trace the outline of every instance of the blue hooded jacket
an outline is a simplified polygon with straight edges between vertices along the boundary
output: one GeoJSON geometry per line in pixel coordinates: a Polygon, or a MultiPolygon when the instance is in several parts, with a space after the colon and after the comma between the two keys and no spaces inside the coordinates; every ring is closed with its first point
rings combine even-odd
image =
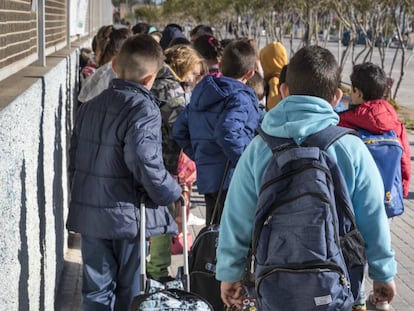
{"type": "MultiPolygon", "coordinates": [[[[338,164],[344,176],[353,205],[357,225],[365,241],[369,267],[369,275],[374,281],[383,282],[390,282],[396,274],[396,263],[391,245],[389,225],[383,204],[383,187],[381,178],[375,163],[368,150],[357,136],[351,135],[345,135],[330,146],[327,151],[338,164]]],[[[241,157],[234,172],[227,196],[220,226],[219,244],[217,251],[216,279],[231,282],[242,280],[245,269],[246,259],[251,240],[256,206],[264,172],[272,153],[262,138],[258,136],[250,144],[241,157]]],[[[321,98],[309,96],[288,96],[266,114],[261,125],[263,131],[270,135],[287,138],[292,138],[299,144],[308,136],[331,125],[336,125],[339,120],[331,105],[321,98]]]]}
{"type": "MultiPolygon", "coordinates": [[[[197,169],[197,182],[198,190],[201,194],[218,192],[220,184],[227,161],[231,160],[231,167],[235,166],[241,155],[254,136],[259,120],[259,115],[257,97],[252,89],[239,81],[228,77],[216,77],[208,75],[194,88],[189,105],[178,118],[173,128],[173,137],[189,157],[195,161],[197,169]]],[[[231,169],[223,189],[227,189],[232,172],[231,169]]]]}

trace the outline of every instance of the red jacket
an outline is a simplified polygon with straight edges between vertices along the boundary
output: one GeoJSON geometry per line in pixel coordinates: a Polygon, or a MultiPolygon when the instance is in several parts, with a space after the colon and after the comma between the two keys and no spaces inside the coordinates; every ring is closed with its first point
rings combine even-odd
{"type": "Polygon", "coordinates": [[[354,109],[339,113],[340,119],[339,125],[345,127],[355,129],[361,128],[369,131],[373,133],[381,134],[390,130],[394,131],[398,137],[403,148],[403,152],[401,160],[401,166],[403,190],[404,197],[408,196],[409,190],[411,165],[410,152],[410,148],[406,130],[403,124],[399,119],[394,107],[385,100],[373,100],[365,102],[354,109]]]}

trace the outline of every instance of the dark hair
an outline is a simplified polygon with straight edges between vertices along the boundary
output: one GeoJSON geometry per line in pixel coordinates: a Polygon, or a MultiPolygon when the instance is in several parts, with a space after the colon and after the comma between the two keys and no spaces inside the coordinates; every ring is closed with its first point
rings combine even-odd
{"type": "Polygon", "coordinates": [[[281,84],[285,83],[286,81],[287,65],[284,65],[281,70],[279,75],[279,79],[277,87],[278,88],[278,92],[280,95],[280,88],[281,84]]]}
{"type": "Polygon", "coordinates": [[[138,35],[135,35],[127,39],[124,43],[117,57],[117,72],[120,76],[121,79],[129,79],[137,82],[150,72],[157,71],[162,67],[164,60],[164,54],[162,49],[155,39],[150,34],[142,34],[138,35]]]}
{"type": "Polygon", "coordinates": [[[136,24],[132,27],[132,30],[133,34],[148,34],[150,27],[151,26],[147,23],[144,22],[140,22],[136,24]]]}
{"type": "Polygon", "coordinates": [[[199,37],[203,35],[208,35],[212,36],[214,35],[213,30],[210,26],[204,24],[200,24],[196,26],[190,31],[190,38],[194,40],[199,37]]]}
{"type": "Polygon", "coordinates": [[[383,97],[387,87],[387,80],[385,72],[377,65],[367,62],[368,63],[359,64],[354,66],[350,77],[351,81],[352,87],[358,89],[362,92],[364,101],[384,98],[383,97]]]}
{"type": "Polygon", "coordinates": [[[92,50],[95,54],[96,53],[97,47],[97,39],[96,35],[95,35],[92,40],[91,45],[92,50]]]}
{"type": "Polygon", "coordinates": [[[308,46],[302,48],[294,54],[287,67],[286,78],[286,82],[289,88],[289,93],[292,95],[308,95],[322,98],[329,102],[331,102],[340,83],[340,70],[337,62],[332,53],[328,50],[319,46],[314,45],[308,46]]]}
{"type": "Polygon", "coordinates": [[[109,40],[107,44],[103,47],[102,53],[100,58],[98,61],[98,66],[101,66],[105,64],[111,60],[113,56],[115,56],[119,51],[121,47],[124,42],[128,37],[132,36],[132,31],[127,28],[121,28],[117,29],[113,28],[112,31],[109,36],[109,40]]]}
{"type": "Polygon", "coordinates": [[[235,79],[239,79],[243,77],[249,70],[254,71],[256,63],[256,53],[253,47],[245,40],[234,40],[224,49],[221,64],[221,69],[224,76],[230,77],[235,79]]]}
{"type": "Polygon", "coordinates": [[[223,53],[223,49],[220,42],[214,36],[208,35],[202,35],[193,41],[193,45],[196,50],[202,55],[205,60],[210,61],[219,61],[222,56],[223,53]]]}

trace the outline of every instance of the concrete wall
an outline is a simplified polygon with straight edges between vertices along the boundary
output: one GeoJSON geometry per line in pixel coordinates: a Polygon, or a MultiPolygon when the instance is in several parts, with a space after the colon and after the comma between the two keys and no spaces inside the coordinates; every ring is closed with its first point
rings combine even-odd
{"type": "Polygon", "coordinates": [[[63,267],[67,236],[64,226],[68,207],[67,164],[67,152],[73,120],[74,99],[77,87],[78,48],[70,50],[64,50],[47,58],[47,67],[29,67],[0,83],[0,250],[0,305],[2,310],[54,310],[54,299],[63,267]]]}

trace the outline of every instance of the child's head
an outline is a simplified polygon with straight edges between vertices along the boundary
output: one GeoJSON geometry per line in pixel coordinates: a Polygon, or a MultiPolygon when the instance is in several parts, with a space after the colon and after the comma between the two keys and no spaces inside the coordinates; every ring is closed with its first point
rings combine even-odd
{"type": "Polygon", "coordinates": [[[100,27],[97,33],[94,38],[95,42],[95,56],[97,64],[100,61],[101,55],[105,46],[107,45],[109,41],[109,37],[111,33],[114,28],[112,25],[105,25],[101,27],[100,27]]]}
{"type": "Polygon", "coordinates": [[[245,83],[254,73],[256,64],[256,54],[255,50],[247,40],[240,39],[242,40],[235,40],[229,43],[224,50],[221,63],[221,71],[223,75],[232,78],[239,80],[245,83]]]}
{"type": "Polygon", "coordinates": [[[223,49],[220,42],[214,36],[208,35],[202,35],[193,41],[193,46],[201,55],[207,62],[210,67],[219,63],[221,59],[223,53],[223,49]]]}
{"type": "Polygon", "coordinates": [[[350,77],[352,86],[352,100],[353,104],[360,104],[366,101],[371,100],[379,99],[383,98],[385,92],[387,87],[387,79],[385,73],[378,65],[369,62],[360,64],[354,66],[352,73],[350,77]]]}
{"type": "Polygon", "coordinates": [[[180,81],[184,83],[186,87],[193,87],[199,80],[203,72],[203,63],[204,61],[200,54],[190,45],[175,45],[165,50],[165,61],[171,68],[179,79],[180,81]]]}
{"type": "Polygon", "coordinates": [[[266,87],[265,81],[260,75],[258,72],[255,72],[253,76],[246,82],[246,85],[250,86],[255,92],[259,101],[260,101],[264,98],[265,94],[265,85],[266,87]]]}
{"type": "Polygon", "coordinates": [[[164,29],[162,33],[162,36],[159,43],[163,49],[163,50],[167,49],[172,40],[179,37],[184,38],[186,38],[181,27],[182,26],[180,26],[176,24],[168,24],[164,29]]]}
{"type": "Polygon", "coordinates": [[[322,47],[313,45],[304,47],[297,51],[289,62],[286,74],[286,84],[281,84],[281,91],[284,96],[289,95],[307,95],[319,97],[324,99],[334,105],[342,96],[342,92],[339,88],[340,82],[340,70],[337,61],[330,51],[322,47]],[[288,90],[288,94],[283,90],[287,84],[288,90]]]}
{"type": "Polygon", "coordinates": [[[156,41],[151,35],[142,34],[129,37],[124,43],[114,62],[114,69],[117,74],[117,77],[121,79],[130,80],[142,84],[149,89],[150,89],[157,73],[163,65],[164,57],[162,49],[156,41]]]}
{"type": "Polygon", "coordinates": [[[133,34],[147,34],[149,33],[150,25],[147,23],[143,22],[139,22],[133,26],[132,29],[133,34]]]}
{"type": "Polygon", "coordinates": [[[109,35],[109,40],[102,47],[102,51],[100,59],[98,61],[98,66],[101,66],[111,61],[112,57],[116,55],[119,51],[121,47],[125,40],[131,36],[132,36],[132,31],[127,28],[121,28],[117,29],[113,28],[110,34],[109,35]]]}
{"type": "Polygon", "coordinates": [[[190,31],[190,41],[193,42],[199,37],[203,35],[213,36],[214,35],[213,30],[210,26],[202,24],[200,24],[196,26],[190,31]]]}
{"type": "Polygon", "coordinates": [[[280,42],[272,42],[263,47],[260,51],[260,60],[263,70],[265,80],[269,82],[272,78],[277,80],[273,82],[277,85],[279,78],[280,73],[284,65],[288,64],[288,58],[286,49],[284,45],[280,42]]]}

